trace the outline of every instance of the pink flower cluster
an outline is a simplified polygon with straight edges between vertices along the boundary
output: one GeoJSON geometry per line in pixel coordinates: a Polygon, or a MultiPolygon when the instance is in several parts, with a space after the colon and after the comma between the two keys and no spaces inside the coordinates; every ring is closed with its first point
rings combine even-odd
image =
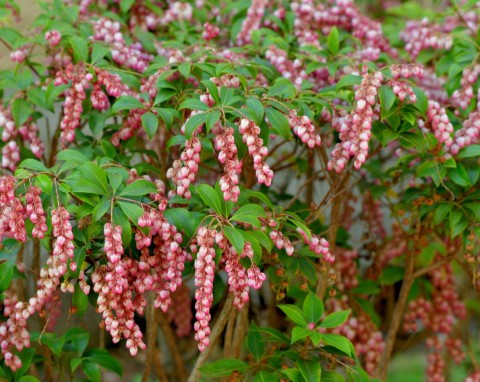
{"type": "MultiPolygon", "coordinates": [[[[436,101],[428,100],[427,120],[429,123],[431,130],[433,130],[435,136],[440,143],[444,143],[447,147],[452,145],[453,142],[452,135],[454,131],[452,124],[451,124],[445,109],[436,101]]],[[[423,120],[419,120],[418,123],[421,128],[425,129],[426,125],[423,120]]]]}
{"type": "Polygon", "coordinates": [[[456,131],[454,137],[453,142],[449,149],[452,154],[455,155],[464,147],[474,144],[480,143],[480,109],[477,108],[477,110],[469,114],[468,118],[464,122],[462,128],[456,131]]]}
{"type": "Polygon", "coordinates": [[[237,153],[237,148],[234,139],[234,132],[233,128],[225,128],[223,132],[215,136],[214,141],[214,145],[215,149],[218,153],[218,160],[223,165],[224,173],[220,180],[220,187],[223,193],[225,201],[229,201],[236,202],[240,193],[240,190],[238,186],[239,180],[239,174],[241,173],[242,163],[238,158],[237,153]]]}
{"type": "Polygon", "coordinates": [[[319,236],[311,234],[311,240],[308,236],[304,231],[297,227],[297,232],[301,235],[304,241],[309,247],[309,249],[318,255],[322,255],[323,259],[332,264],[335,260],[335,256],[330,252],[329,245],[328,241],[326,239],[318,237],[319,236]]]}
{"type": "Polygon", "coordinates": [[[79,64],[75,65],[69,64],[65,70],[57,72],[55,81],[55,85],[68,84],[71,80],[71,87],[67,90],[67,94],[64,103],[63,118],[61,122],[61,136],[63,144],[64,145],[75,140],[75,129],[79,127],[83,110],[82,103],[86,98],[85,89],[88,89],[91,81],[93,77],[91,73],[87,73],[83,64],[79,64]]]}
{"type": "Polygon", "coordinates": [[[311,120],[306,116],[298,117],[296,110],[291,110],[288,119],[290,126],[297,137],[310,148],[312,149],[316,146],[321,146],[321,137],[315,132],[315,128],[311,120]]]}
{"type": "Polygon", "coordinates": [[[272,45],[267,49],[265,56],[284,78],[290,79],[299,90],[303,82],[307,77],[305,70],[304,71],[302,63],[298,58],[294,61],[289,60],[286,52],[272,45]]]}
{"type": "Polygon", "coordinates": [[[199,247],[196,259],[194,263],[195,271],[195,285],[197,288],[195,292],[195,297],[196,321],[194,325],[195,334],[195,338],[198,342],[198,347],[200,351],[204,351],[209,344],[210,329],[209,324],[211,317],[210,311],[213,301],[213,283],[215,275],[215,253],[214,246],[217,234],[217,231],[209,229],[205,227],[200,227],[197,232],[196,238],[199,247]]]}
{"type": "Polygon", "coordinates": [[[10,57],[11,61],[15,62],[20,63],[24,62],[29,53],[29,51],[32,46],[31,44],[26,44],[21,47],[15,50],[14,50],[10,53],[10,57]]]}
{"type": "Polygon", "coordinates": [[[455,90],[452,96],[452,100],[456,106],[466,109],[469,105],[474,96],[474,91],[473,87],[477,80],[480,73],[480,64],[476,64],[472,66],[467,68],[463,71],[459,89],[455,90]]]}
{"type": "Polygon", "coordinates": [[[14,188],[15,182],[15,178],[11,176],[0,177],[0,238],[4,236],[14,238],[19,241],[25,242],[26,238],[26,232],[24,220],[25,216],[25,211],[23,206],[19,199],[15,195],[14,188]]]}
{"type": "Polygon", "coordinates": [[[190,184],[195,180],[196,173],[198,172],[198,166],[200,162],[200,158],[201,144],[199,139],[195,136],[185,142],[185,147],[181,155],[180,159],[174,161],[172,167],[167,172],[167,178],[172,180],[176,186],[176,194],[177,194],[188,199],[192,196],[189,189],[190,184]]]}
{"type": "Polygon", "coordinates": [[[145,52],[140,43],[134,43],[128,47],[126,44],[123,35],[120,31],[120,24],[121,23],[104,18],[102,18],[94,23],[94,40],[103,41],[111,45],[112,49],[111,54],[113,59],[118,65],[127,67],[138,72],[143,73],[153,59],[153,56],[145,52]]]}
{"type": "Polygon", "coordinates": [[[2,149],[2,167],[15,171],[17,165],[20,160],[20,149],[15,139],[20,138],[22,139],[24,143],[29,143],[31,151],[36,157],[41,158],[45,148],[43,143],[39,137],[39,127],[34,123],[32,122],[30,117],[25,124],[17,128],[15,125],[11,111],[0,106],[0,127],[3,127],[2,137],[2,141],[8,142],[2,149]]]}
{"type": "Polygon", "coordinates": [[[42,205],[42,201],[40,196],[42,191],[39,187],[35,186],[30,186],[25,196],[26,200],[26,213],[29,218],[34,225],[32,232],[32,236],[40,239],[44,238],[44,234],[48,229],[46,222],[45,212],[42,205]]]}
{"type": "Polygon", "coordinates": [[[424,73],[424,67],[418,64],[395,64],[390,66],[390,71],[394,79],[404,78],[407,79],[415,77],[416,78],[422,78],[424,73]]]}
{"type": "Polygon", "coordinates": [[[270,238],[277,249],[280,249],[285,248],[285,250],[288,256],[292,256],[294,252],[294,247],[289,239],[285,237],[281,231],[273,230],[272,230],[269,235],[270,238]]]}
{"type": "Polygon", "coordinates": [[[45,38],[49,43],[51,47],[53,47],[59,44],[61,40],[61,33],[56,30],[52,30],[45,33],[45,38]]]}
{"type": "Polygon", "coordinates": [[[448,50],[452,47],[453,41],[451,35],[447,34],[440,25],[431,23],[428,19],[425,18],[420,21],[408,21],[405,29],[400,33],[400,37],[406,42],[405,50],[410,53],[412,58],[416,58],[421,51],[429,48],[438,49],[444,49],[448,50]]]}
{"type": "Polygon", "coordinates": [[[363,165],[368,155],[368,144],[371,137],[371,130],[374,114],[372,107],[376,104],[376,96],[383,80],[383,76],[379,71],[374,73],[365,75],[359,88],[355,93],[356,106],[354,110],[344,118],[343,122],[340,128],[340,139],[343,141],[336,145],[331,155],[331,159],[328,163],[328,169],[340,172],[344,169],[350,157],[355,157],[354,165],[357,170],[363,165]]]}
{"type": "Polygon", "coordinates": [[[218,26],[211,24],[207,22],[207,23],[204,24],[204,31],[202,35],[202,36],[207,42],[215,38],[219,35],[220,30],[218,26]]]}
{"type": "Polygon", "coordinates": [[[407,95],[410,102],[415,103],[417,99],[416,95],[410,85],[403,81],[397,80],[391,79],[393,80],[389,80],[387,84],[391,87],[395,95],[398,97],[400,101],[404,101],[407,97],[407,95]]]}
{"type": "Polygon", "coordinates": [[[253,160],[253,164],[256,174],[258,183],[270,186],[273,178],[273,172],[265,161],[265,159],[268,154],[268,148],[263,145],[263,139],[259,138],[260,132],[260,128],[253,122],[243,117],[239,124],[239,131],[243,138],[243,141],[247,146],[249,153],[253,160]]]}
{"type": "Polygon", "coordinates": [[[264,15],[266,6],[267,6],[268,2],[267,0],[253,0],[249,8],[248,7],[247,15],[243,22],[240,30],[237,35],[236,40],[238,45],[243,45],[251,43],[251,33],[255,30],[259,29],[262,19],[264,15]]]}

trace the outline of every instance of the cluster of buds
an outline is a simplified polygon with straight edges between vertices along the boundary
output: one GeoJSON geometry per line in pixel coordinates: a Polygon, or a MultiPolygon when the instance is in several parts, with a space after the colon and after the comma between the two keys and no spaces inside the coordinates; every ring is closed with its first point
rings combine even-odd
{"type": "Polygon", "coordinates": [[[477,110],[469,114],[468,118],[464,122],[462,128],[456,131],[454,137],[453,142],[449,149],[451,153],[455,155],[464,147],[474,144],[480,143],[480,110],[477,110]]]}
{"type": "Polygon", "coordinates": [[[159,21],[158,21],[160,25],[167,25],[177,20],[188,21],[192,19],[193,13],[193,8],[189,3],[177,1],[169,4],[169,9],[165,11],[163,15],[159,21]]]}
{"type": "Polygon", "coordinates": [[[195,338],[198,342],[198,347],[200,351],[204,351],[209,344],[210,329],[209,324],[211,317],[210,311],[213,301],[213,284],[215,273],[215,254],[214,245],[217,233],[216,231],[204,227],[200,227],[197,232],[196,239],[199,247],[196,259],[194,263],[195,271],[195,285],[197,288],[195,292],[195,297],[196,321],[194,325],[195,334],[195,338]]]}
{"type": "Polygon", "coordinates": [[[298,59],[295,59],[293,62],[287,58],[287,52],[286,52],[272,45],[266,52],[266,56],[265,56],[284,78],[290,79],[299,90],[303,82],[307,78],[307,74],[303,68],[302,62],[298,59]]]}
{"type": "Polygon", "coordinates": [[[15,171],[17,165],[20,160],[20,149],[15,139],[20,138],[26,143],[29,142],[31,151],[36,157],[41,158],[45,148],[43,143],[38,136],[39,129],[37,125],[32,122],[30,117],[25,124],[17,128],[10,110],[0,106],[0,127],[3,127],[2,136],[2,141],[7,142],[7,143],[2,149],[2,167],[15,171]]]}
{"type": "Polygon", "coordinates": [[[405,29],[401,32],[400,36],[406,43],[405,50],[410,53],[412,58],[416,58],[421,51],[429,48],[438,49],[444,49],[448,50],[452,47],[453,41],[452,37],[444,32],[440,25],[433,24],[427,19],[425,18],[420,21],[408,21],[405,29]]]}
{"type": "Polygon", "coordinates": [[[188,199],[192,196],[189,189],[190,184],[195,180],[196,173],[198,172],[198,166],[200,162],[200,157],[201,145],[200,141],[197,137],[193,137],[186,141],[184,149],[179,160],[175,160],[171,168],[167,172],[167,178],[171,179],[176,185],[176,194],[177,194],[188,199]]]}
{"type": "Polygon", "coordinates": [[[63,84],[68,84],[71,80],[71,86],[67,91],[67,95],[64,104],[63,118],[61,122],[61,127],[62,131],[61,136],[63,144],[65,145],[69,142],[73,142],[75,138],[75,129],[80,126],[80,121],[83,110],[82,103],[86,98],[85,89],[89,88],[90,84],[89,84],[93,77],[91,73],[87,73],[84,66],[80,64],[75,65],[69,64],[65,70],[57,72],[55,83],[56,86],[63,84]]]}
{"type": "Polygon", "coordinates": [[[300,138],[300,140],[310,148],[314,148],[316,146],[320,146],[321,142],[321,137],[315,132],[315,128],[311,120],[306,116],[298,117],[296,110],[291,110],[288,117],[289,124],[293,131],[296,136],[300,138]]]}
{"type": "Polygon", "coordinates": [[[124,95],[134,95],[128,86],[123,82],[121,78],[118,74],[114,74],[102,69],[95,68],[97,79],[97,85],[103,85],[108,95],[112,96],[117,98],[124,95]]]}
{"type": "Polygon", "coordinates": [[[338,143],[332,152],[332,157],[328,164],[328,169],[338,172],[342,171],[345,167],[349,158],[353,156],[355,159],[354,165],[356,169],[360,168],[366,160],[368,153],[369,141],[371,137],[371,130],[374,114],[373,107],[376,103],[376,98],[378,91],[383,79],[383,75],[379,72],[365,75],[359,88],[355,93],[356,106],[354,110],[344,118],[343,122],[340,128],[340,138],[342,142],[338,143]]]}
{"type": "Polygon", "coordinates": [[[407,95],[410,101],[410,102],[415,103],[417,99],[416,95],[410,85],[403,81],[395,80],[391,79],[393,80],[388,81],[388,84],[392,89],[394,93],[399,99],[400,101],[404,101],[407,97],[407,95]]]}
{"type": "Polygon", "coordinates": [[[467,68],[463,71],[461,80],[460,85],[460,89],[455,90],[452,95],[452,99],[457,106],[466,109],[469,105],[474,96],[474,91],[473,87],[477,80],[480,73],[480,64],[476,64],[467,68]]]}
{"type": "Polygon", "coordinates": [[[111,45],[112,49],[112,58],[117,64],[134,70],[138,72],[143,73],[148,66],[153,57],[152,55],[145,53],[140,43],[134,43],[128,47],[126,44],[123,35],[120,31],[120,24],[121,23],[104,18],[102,18],[94,23],[94,40],[103,41],[111,45]]]}
{"type": "Polygon", "coordinates": [[[242,166],[242,162],[239,161],[237,154],[237,148],[234,139],[234,132],[233,128],[225,128],[223,132],[217,135],[214,139],[215,150],[218,152],[218,160],[223,165],[224,173],[220,180],[220,187],[226,201],[231,201],[236,202],[240,193],[240,190],[238,186],[239,180],[239,175],[241,172],[242,166]]]}
{"type": "Polygon", "coordinates": [[[304,241],[314,253],[318,255],[322,255],[323,259],[330,263],[334,263],[335,259],[334,255],[330,252],[328,240],[324,239],[312,234],[311,238],[301,229],[297,227],[297,231],[301,236],[304,241]]]}
{"type": "MultiPolygon", "coordinates": [[[[439,143],[444,143],[447,147],[452,145],[453,142],[452,135],[454,131],[452,124],[451,124],[445,109],[436,101],[429,100],[428,102],[427,119],[433,132],[439,143]]],[[[420,127],[424,129],[426,128],[424,120],[419,120],[418,123],[420,127]]]]}
{"type": "Polygon", "coordinates": [[[249,8],[248,7],[247,15],[243,22],[240,30],[237,35],[236,40],[238,45],[243,45],[251,43],[251,33],[255,30],[259,29],[268,1],[266,0],[253,0],[249,8]]]}
{"type": "Polygon", "coordinates": [[[285,248],[285,250],[288,256],[292,256],[294,252],[294,247],[289,239],[284,236],[282,232],[276,230],[272,230],[269,235],[272,241],[276,248],[280,250],[280,249],[285,248]]]}
{"type": "Polygon", "coordinates": [[[202,35],[202,36],[207,42],[215,38],[219,35],[220,30],[218,26],[211,24],[207,22],[207,23],[204,24],[204,31],[202,35]]]}
{"type": "Polygon", "coordinates": [[[243,141],[247,146],[249,153],[253,160],[253,164],[256,174],[258,183],[270,186],[273,178],[273,172],[265,161],[265,159],[268,154],[268,148],[263,145],[263,139],[259,138],[260,132],[260,128],[254,122],[247,119],[248,118],[242,118],[239,124],[239,131],[243,138],[243,141]]]}
{"type": "Polygon", "coordinates": [[[249,286],[254,289],[260,289],[266,279],[266,276],[258,267],[253,261],[254,254],[252,245],[248,242],[245,242],[243,250],[240,257],[244,258],[245,257],[250,259],[251,263],[250,267],[247,270],[247,281],[249,286]]]}
{"type": "Polygon", "coordinates": [[[15,196],[14,189],[15,178],[11,176],[0,177],[0,237],[10,237],[23,242],[26,240],[26,232],[24,220],[25,215],[25,211],[23,206],[19,199],[15,196]]]}
{"type": "MultiPolygon", "coordinates": [[[[73,259],[74,255],[73,233],[71,224],[69,220],[70,217],[68,211],[63,207],[59,207],[52,211],[52,216],[53,236],[55,239],[53,243],[52,262],[55,275],[58,270],[58,276],[62,276],[66,271],[66,266],[68,259],[73,259]]],[[[70,267],[74,272],[76,269],[76,263],[71,261],[70,267]]]]}
{"type": "Polygon", "coordinates": [[[44,234],[48,229],[46,222],[45,212],[42,205],[42,201],[40,196],[42,191],[39,187],[35,186],[30,186],[25,196],[26,200],[26,213],[34,225],[32,232],[32,236],[40,239],[44,238],[44,234]]]}
{"type": "Polygon", "coordinates": [[[390,66],[390,70],[391,74],[394,79],[405,78],[405,79],[414,78],[422,78],[424,73],[424,67],[418,64],[395,64],[390,66]]]}
{"type": "Polygon", "coordinates": [[[26,44],[21,47],[15,50],[14,50],[10,53],[10,57],[11,61],[18,63],[20,63],[24,62],[29,53],[30,47],[31,49],[31,44],[26,44]]]}
{"type": "Polygon", "coordinates": [[[133,300],[133,295],[131,285],[132,277],[136,272],[134,260],[123,258],[122,233],[121,227],[107,223],[104,227],[105,241],[104,250],[107,257],[107,264],[103,265],[92,274],[92,280],[94,287],[94,291],[98,293],[97,304],[98,304],[97,311],[101,313],[104,320],[106,330],[110,332],[114,343],[119,342],[122,335],[127,341],[127,347],[133,356],[137,354],[138,348],[145,349],[145,345],[142,339],[143,335],[140,329],[134,320],[134,311],[137,306],[133,300]]]}
{"type": "Polygon", "coordinates": [[[53,47],[59,44],[61,40],[61,33],[56,30],[52,30],[45,33],[45,38],[49,43],[51,47],[53,47]]]}

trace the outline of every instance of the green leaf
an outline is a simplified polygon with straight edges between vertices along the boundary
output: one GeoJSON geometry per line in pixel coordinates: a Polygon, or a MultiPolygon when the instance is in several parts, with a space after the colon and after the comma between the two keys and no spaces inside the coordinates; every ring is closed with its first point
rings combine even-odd
{"type": "Polygon", "coordinates": [[[424,92],[418,88],[413,86],[412,85],[412,89],[416,96],[416,101],[413,105],[425,116],[428,108],[428,99],[424,92]]]}
{"type": "Polygon", "coordinates": [[[152,112],[148,112],[144,114],[143,114],[141,118],[142,120],[142,124],[146,132],[149,139],[151,140],[155,134],[158,128],[158,117],[154,114],[152,112]]]}
{"type": "Polygon", "coordinates": [[[50,194],[52,190],[53,186],[52,180],[50,176],[46,174],[39,174],[38,176],[37,174],[35,181],[35,185],[39,187],[45,194],[50,194]]]}
{"type": "Polygon", "coordinates": [[[334,347],[349,356],[352,356],[351,348],[352,348],[350,341],[346,338],[340,335],[327,333],[322,334],[322,339],[324,343],[333,347],[334,347]]]}
{"type": "Polygon", "coordinates": [[[275,374],[268,372],[264,370],[261,370],[255,375],[254,382],[278,382],[279,378],[275,374]]]}
{"type": "Polygon", "coordinates": [[[78,164],[82,164],[90,160],[81,152],[77,150],[69,149],[65,149],[58,153],[56,159],[59,160],[70,162],[74,162],[78,164]]]}
{"type": "Polygon", "coordinates": [[[235,249],[238,255],[240,255],[243,253],[244,245],[244,239],[240,231],[230,226],[224,226],[223,229],[224,234],[235,249]]]}
{"type": "Polygon", "coordinates": [[[102,199],[94,208],[92,212],[92,220],[95,222],[99,220],[107,213],[111,206],[111,200],[107,198],[102,198],[102,199]]]}
{"type": "Polygon", "coordinates": [[[269,341],[274,341],[282,343],[287,344],[290,342],[287,336],[278,330],[272,328],[266,327],[257,327],[257,331],[268,334],[269,336],[269,341]]]}
{"type": "Polygon", "coordinates": [[[50,172],[49,170],[44,164],[37,160],[33,159],[26,159],[20,163],[19,166],[20,167],[39,172],[50,172]]]}
{"type": "Polygon", "coordinates": [[[298,325],[305,327],[308,323],[304,314],[301,309],[294,305],[279,304],[278,307],[280,309],[285,313],[288,318],[298,325]]]}
{"type": "Polygon", "coordinates": [[[281,369],[280,371],[284,374],[293,382],[305,382],[303,377],[299,369],[293,368],[289,368],[287,369],[281,369]]]}
{"type": "Polygon", "coordinates": [[[70,365],[72,372],[76,372],[74,371],[79,367],[82,362],[82,358],[76,357],[74,358],[72,358],[70,362],[70,365]]]}
{"type": "Polygon", "coordinates": [[[439,206],[435,209],[434,218],[434,223],[437,224],[443,222],[448,213],[452,210],[453,206],[453,204],[442,203],[442,204],[437,205],[439,206]]]}
{"type": "Polygon", "coordinates": [[[478,145],[473,145],[467,146],[461,149],[457,156],[459,158],[466,158],[479,157],[480,155],[480,145],[476,144],[478,145]]]}
{"type": "Polygon", "coordinates": [[[187,99],[183,102],[182,102],[178,108],[178,110],[186,109],[202,111],[206,111],[210,109],[210,107],[203,102],[198,99],[194,98],[189,98],[191,99],[187,99]]]}
{"type": "Polygon", "coordinates": [[[91,65],[95,65],[109,53],[111,49],[104,46],[100,43],[99,44],[98,42],[93,44],[92,50],[91,65]]]}
{"type": "Polygon", "coordinates": [[[189,139],[191,138],[193,134],[201,125],[205,123],[207,118],[207,114],[205,113],[199,113],[201,114],[196,114],[188,118],[185,125],[185,136],[189,139]]]}
{"type": "Polygon", "coordinates": [[[275,109],[271,107],[266,107],[266,115],[270,124],[275,132],[279,135],[288,140],[291,136],[291,131],[289,123],[287,117],[282,113],[275,109]]]}
{"type": "Polygon", "coordinates": [[[327,46],[329,51],[334,55],[336,55],[339,49],[339,44],[340,46],[339,40],[339,36],[338,29],[334,26],[331,30],[327,38],[327,46]]]}
{"type": "Polygon", "coordinates": [[[78,283],[75,285],[75,289],[72,297],[72,301],[73,305],[77,308],[77,312],[80,317],[82,317],[86,311],[88,304],[88,298],[84,293],[80,287],[78,283]]]}
{"type": "Polygon", "coordinates": [[[156,193],[158,191],[156,187],[153,183],[143,179],[139,179],[129,184],[120,192],[119,196],[141,196],[152,193],[156,193]]]}
{"type": "Polygon", "coordinates": [[[122,12],[123,13],[127,13],[133,5],[135,2],[135,0],[120,0],[120,8],[122,12]]]}
{"type": "Polygon", "coordinates": [[[17,128],[23,125],[33,113],[34,110],[30,103],[21,98],[16,98],[12,104],[12,115],[14,119],[17,128]]]}
{"type": "Polygon", "coordinates": [[[260,333],[256,330],[256,326],[251,326],[248,333],[247,338],[247,346],[249,351],[254,357],[257,361],[261,359],[265,352],[265,347],[264,340],[260,333]]]}
{"type": "Polygon", "coordinates": [[[379,95],[381,108],[382,116],[386,115],[390,110],[392,107],[395,101],[395,95],[391,87],[386,85],[382,85],[379,90],[379,95]]]}
{"type": "Polygon", "coordinates": [[[104,194],[105,196],[105,191],[98,185],[86,180],[81,180],[75,184],[74,191],[75,194],[80,193],[85,193],[90,194],[90,193],[103,196],[104,194]]]}
{"type": "Polygon", "coordinates": [[[350,74],[343,77],[338,81],[336,85],[336,89],[337,91],[342,88],[347,87],[349,87],[353,85],[360,85],[362,80],[362,76],[350,74]]]}
{"type": "Polygon", "coordinates": [[[121,377],[123,374],[123,369],[121,363],[106,350],[104,349],[88,349],[83,355],[84,359],[95,363],[104,368],[112,371],[121,377]]]}
{"type": "Polygon", "coordinates": [[[351,311],[350,310],[347,310],[343,311],[337,311],[330,314],[321,322],[320,327],[323,328],[335,328],[340,326],[344,323],[345,323],[351,311]]]}
{"type": "Polygon", "coordinates": [[[122,110],[143,109],[147,108],[136,98],[132,96],[121,96],[123,97],[119,97],[112,107],[111,112],[112,114],[122,110]]]}
{"type": "Polygon", "coordinates": [[[221,114],[220,110],[213,110],[206,114],[206,127],[207,131],[210,131],[215,124],[220,119],[221,115],[221,114]]]}
{"type": "Polygon", "coordinates": [[[40,382],[40,380],[32,376],[25,375],[23,376],[16,381],[20,382],[40,382]]]}
{"type": "Polygon", "coordinates": [[[336,372],[332,371],[323,371],[321,381],[324,382],[345,382],[345,380],[343,376],[342,376],[336,372]]]}
{"type": "Polygon", "coordinates": [[[206,206],[214,210],[217,214],[222,215],[222,205],[219,197],[214,188],[206,184],[202,184],[198,186],[197,185],[196,189],[200,197],[206,206]]]}
{"type": "Polygon", "coordinates": [[[323,315],[324,311],[324,307],[323,303],[319,297],[313,293],[309,292],[303,303],[303,312],[306,318],[309,323],[317,323],[323,315]]]}
{"type": "Polygon", "coordinates": [[[89,333],[83,329],[78,327],[76,328],[72,328],[67,331],[64,335],[65,339],[65,346],[72,345],[72,350],[78,354],[82,354],[86,348],[88,344],[89,340],[89,333]]]}
{"type": "Polygon", "coordinates": [[[92,382],[101,382],[101,373],[99,369],[98,365],[90,361],[84,360],[83,359],[81,364],[82,370],[89,379],[92,382]]]}
{"type": "Polygon", "coordinates": [[[246,104],[248,109],[252,111],[255,117],[254,122],[258,125],[260,125],[263,120],[264,114],[265,113],[264,108],[262,102],[257,98],[259,97],[252,96],[248,96],[246,100],[246,104]]]}
{"type": "Polygon", "coordinates": [[[217,86],[211,81],[209,80],[205,80],[201,82],[203,83],[212,97],[216,104],[218,104],[220,100],[220,98],[217,86]]]}
{"type": "Polygon", "coordinates": [[[385,268],[381,274],[379,279],[382,285],[392,285],[397,282],[403,279],[404,275],[404,268],[396,266],[388,266],[390,267],[385,268]]]}
{"type": "Polygon", "coordinates": [[[58,337],[55,334],[51,333],[45,333],[41,338],[41,343],[45,345],[51,350],[53,354],[59,357],[61,356],[65,340],[64,336],[58,337]]]}
{"type": "Polygon", "coordinates": [[[246,204],[238,209],[230,219],[232,221],[244,222],[250,224],[255,227],[260,228],[260,223],[257,217],[265,217],[265,213],[264,209],[260,206],[255,204],[246,204]]]}
{"type": "Polygon", "coordinates": [[[201,367],[200,370],[203,374],[214,377],[222,377],[229,376],[235,371],[242,372],[248,369],[249,365],[243,361],[239,359],[224,359],[209,363],[201,367]]]}
{"type": "Polygon", "coordinates": [[[0,263],[0,292],[4,291],[8,289],[12,280],[14,271],[14,263],[11,261],[5,261],[7,262],[0,263]]]}
{"type": "Polygon", "coordinates": [[[88,44],[86,40],[80,37],[76,36],[70,38],[70,43],[72,47],[73,51],[73,55],[76,62],[79,63],[86,63],[88,59],[88,44]]]}
{"type": "Polygon", "coordinates": [[[122,210],[117,207],[115,207],[113,211],[113,223],[116,225],[120,225],[122,228],[122,243],[125,249],[129,245],[131,241],[132,235],[131,225],[129,220],[122,210]]]}
{"type": "Polygon", "coordinates": [[[184,77],[187,79],[190,77],[191,67],[192,66],[190,62],[184,62],[177,66],[179,71],[182,75],[184,77]]]}
{"type": "Polygon", "coordinates": [[[274,82],[270,88],[267,94],[271,97],[276,97],[278,96],[284,98],[290,98],[294,97],[296,93],[296,89],[292,82],[288,79],[282,77],[278,77],[274,82]]]}
{"type": "Polygon", "coordinates": [[[311,330],[299,326],[295,326],[292,331],[291,344],[293,344],[298,341],[302,339],[310,336],[311,332],[311,330]]]}
{"type": "Polygon", "coordinates": [[[299,359],[297,362],[298,368],[299,366],[300,371],[306,382],[321,382],[321,367],[319,359],[315,359],[309,360],[299,359]]]}
{"type": "Polygon", "coordinates": [[[125,201],[121,201],[117,203],[119,206],[125,214],[135,225],[138,224],[138,219],[144,214],[144,210],[138,205],[134,203],[124,202],[125,201]]]}
{"type": "Polygon", "coordinates": [[[96,185],[101,188],[104,192],[106,194],[108,190],[107,174],[101,167],[91,162],[86,162],[79,168],[81,172],[84,176],[86,180],[96,185]]]}
{"type": "Polygon", "coordinates": [[[472,203],[467,203],[462,206],[465,207],[472,211],[474,216],[476,219],[476,220],[480,219],[480,203],[470,202],[472,203]]]}

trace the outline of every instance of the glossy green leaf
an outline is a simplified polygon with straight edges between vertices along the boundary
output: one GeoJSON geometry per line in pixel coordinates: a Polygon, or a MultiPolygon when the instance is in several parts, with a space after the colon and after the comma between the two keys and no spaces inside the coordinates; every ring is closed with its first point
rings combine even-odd
{"type": "Polygon", "coordinates": [[[334,26],[330,31],[330,32],[327,38],[327,47],[330,52],[334,55],[336,55],[339,49],[340,44],[339,40],[339,36],[338,29],[334,26]]]}
{"type": "Polygon", "coordinates": [[[300,371],[306,382],[321,382],[321,365],[319,359],[315,359],[309,360],[300,359],[297,361],[297,365],[300,371]]]}
{"type": "Polygon", "coordinates": [[[323,303],[320,298],[316,295],[310,291],[305,299],[303,305],[303,312],[306,318],[309,323],[317,323],[323,315],[324,311],[324,307],[323,303]]]}
{"type": "Polygon", "coordinates": [[[310,336],[311,332],[311,330],[299,326],[295,326],[292,331],[291,344],[293,344],[298,341],[305,338],[310,336]]]}
{"type": "Polygon", "coordinates": [[[75,285],[75,289],[72,297],[72,301],[73,305],[77,308],[77,314],[81,317],[85,314],[88,304],[88,298],[84,293],[80,287],[78,283],[75,285]]]}
{"type": "Polygon", "coordinates": [[[270,124],[271,124],[272,128],[277,134],[286,139],[290,139],[291,135],[291,131],[289,123],[287,117],[282,113],[275,109],[271,107],[267,107],[265,111],[266,111],[266,115],[270,124]]]}
{"type": "Polygon", "coordinates": [[[225,235],[231,244],[232,244],[236,251],[239,255],[243,253],[244,245],[245,242],[243,237],[239,230],[236,229],[230,226],[223,226],[223,231],[225,235]]]}
{"type": "Polygon", "coordinates": [[[145,106],[136,98],[132,96],[123,96],[118,98],[116,102],[112,105],[111,112],[114,113],[124,110],[141,109],[145,109],[145,106]]]}
{"type": "Polygon", "coordinates": [[[205,375],[213,377],[222,377],[229,376],[235,371],[242,372],[248,369],[249,365],[243,361],[239,359],[222,359],[217,361],[209,363],[201,367],[200,371],[205,375]]]}
{"type": "Polygon", "coordinates": [[[112,371],[121,377],[123,374],[123,369],[121,363],[105,349],[90,349],[83,353],[83,360],[93,362],[104,368],[112,371]]]}
{"type": "Polygon", "coordinates": [[[247,97],[246,104],[248,109],[252,111],[254,116],[255,116],[254,122],[258,125],[260,125],[263,120],[263,119],[265,112],[262,102],[257,98],[259,97],[251,96],[247,97]]]}
{"type": "Polygon", "coordinates": [[[143,114],[141,118],[142,120],[142,124],[144,128],[149,139],[153,138],[158,128],[158,117],[154,114],[152,112],[148,112],[144,114],[143,114]]]}
{"type": "Polygon", "coordinates": [[[188,118],[185,125],[185,136],[189,139],[191,138],[193,134],[199,127],[205,123],[207,118],[207,114],[205,113],[199,113],[201,114],[196,114],[188,118]]]}
{"type": "Polygon", "coordinates": [[[158,191],[156,187],[153,183],[143,179],[139,179],[127,185],[118,195],[124,197],[131,196],[129,197],[136,196],[141,196],[146,195],[152,193],[157,193],[158,191]]]}
{"type": "Polygon", "coordinates": [[[46,166],[44,164],[37,160],[33,159],[26,159],[20,163],[19,167],[25,168],[33,171],[40,172],[50,172],[46,166]]]}
{"type": "Polygon", "coordinates": [[[288,318],[298,325],[305,327],[306,327],[308,323],[306,318],[304,314],[301,309],[294,305],[279,304],[278,307],[280,309],[285,313],[288,318]]]}
{"type": "Polygon", "coordinates": [[[214,188],[206,184],[202,184],[198,186],[197,185],[196,189],[200,197],[206,206],[212,209],[221,216],[222,212],[222,205],[219,197],[214,188]]]}
{"type": "Polygon", "coordinates": [[[6,261],[1,263],[0,264],[0,292],[4,291],[8,289],[12,280],[14,271],[14,263],[11,261],[6,261]]]}
{"type": "Polygon", "coordinates": [[[86,162],[79,168],[82,174],[85,178],[85,180],[89,181],[97,186],[102,189],[102,191],[106,194],[108,190],[107,174],[101,167],[91,162],[86,162]]]}
{"type": "Polygon", "coordinates": [[[88,53],[89,55],[88,46],[88,42],[84,39],[80,37],[76,36],[75,36],[71,38],[70,39],[70,43],[72,47],[73,51],[73,55],[76,62],[79,63],[86,63],[88,59],[88,53]]]}
{"type": "Polygon", "coordinates": [[[332,313],[325,317],[325,319],[321,322],[320,327],[323,328],[335,328],[340,326],[344,323],[345,323],[351,311],[349,310],[346,310],[342,311],[337,311],[332,313]]]}
{"type": "Polygon", "coordinates": [[[25,100],[21,98],[16,98],[13,102],[11,111],[17,128],[24,124],[28,119],[28,118],[32,116],[34,110],[30,103],[25,100]]]}

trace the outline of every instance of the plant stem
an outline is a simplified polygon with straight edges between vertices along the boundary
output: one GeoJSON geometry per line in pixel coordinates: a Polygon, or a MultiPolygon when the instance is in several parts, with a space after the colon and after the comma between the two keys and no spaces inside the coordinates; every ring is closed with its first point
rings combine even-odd
{"type": "Polygon", "coordinates": [[[380,360],[379,366],[377,371],[377,375],[382,381],[386,381],[388,367],[396,340],[397,333],[400,327],[405,307],[407,302],[408,296],[415,278],[414,276],[415,256],[417,249],[417,244],[419,240],[421,229],[421,222],[417,217],[415,237],[410,248],[406,253],[405,266],[405,274],[399,296],[398,300],[395,305],[385,341],[385,347],[380,360]]]}

